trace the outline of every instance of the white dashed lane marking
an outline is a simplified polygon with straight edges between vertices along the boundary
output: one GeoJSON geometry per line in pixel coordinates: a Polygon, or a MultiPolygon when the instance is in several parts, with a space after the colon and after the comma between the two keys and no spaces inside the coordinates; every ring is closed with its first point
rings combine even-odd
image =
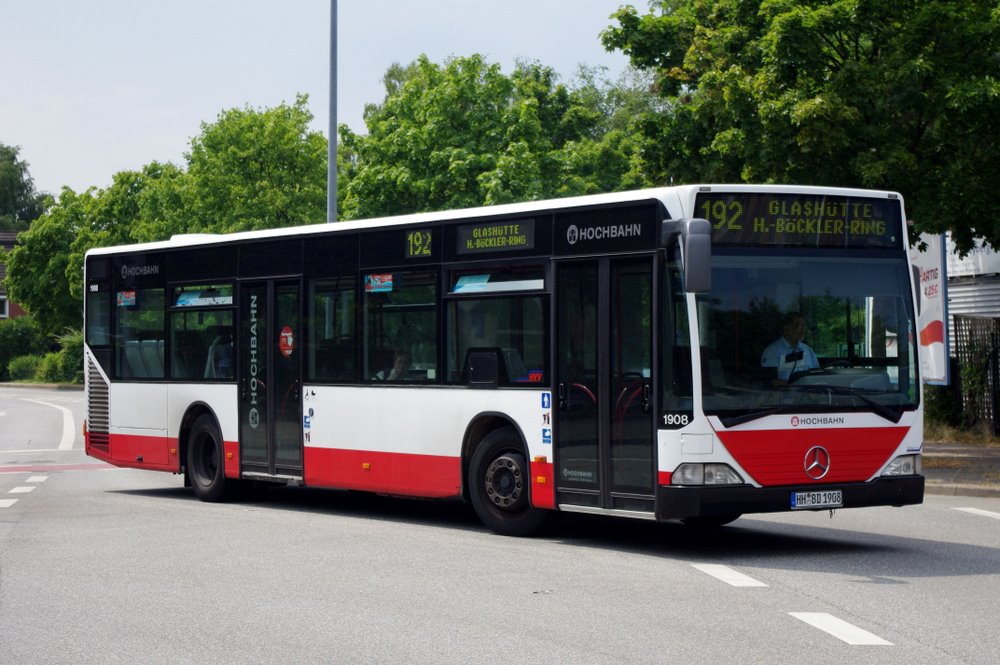
{"type": "Polygon", "coordinates": [[[0,508],[9,508],[18,502],[18,499],[0,499],[0,508]]]}
{"type": "Polygon", "coordinates": [[[30,476],[26,482],[31,483],[41,483],[45,482],[48,478],[48,476],[30,476]]]}
{"type": "Polygon", "coordinates": [[[719,564],[690,564],[696,569],[735,587],[767,587],[768,585],[735,570],[727,566],[719,564]]]}
{"type": "Polygon", "coordinates": [[[791,616],[825,632],[850,645],[873,646],[891,646],[894,644],[874,634],[827,613],[809,612],[789,612],[791,616]]]}
{"type": "Polygon", "coordinates": [[[37,486],[19,486],[15,487],[8,491],[8,494],[24,494],[29,493],[35,490],[37,486]]]}
{"type": "Polygon", "coordinates": [[[1000,513],[980,509],[967,507],[957,507],[952,509],[974,515],[996,519],[1000,520],[1000,513]]]}

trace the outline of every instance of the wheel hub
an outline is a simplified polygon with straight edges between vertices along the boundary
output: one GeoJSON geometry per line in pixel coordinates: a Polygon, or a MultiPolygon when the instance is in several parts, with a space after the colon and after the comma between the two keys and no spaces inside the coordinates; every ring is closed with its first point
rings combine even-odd
{"type": "Polygon", "coordinates": [[[524,473],[518,459],[509,454],[504,454],[495,459],[488,467],[485,476],[485,487],[487,496],[495,505],[506,510],[520,509],[526,497],[524,490],[524,473]]]}

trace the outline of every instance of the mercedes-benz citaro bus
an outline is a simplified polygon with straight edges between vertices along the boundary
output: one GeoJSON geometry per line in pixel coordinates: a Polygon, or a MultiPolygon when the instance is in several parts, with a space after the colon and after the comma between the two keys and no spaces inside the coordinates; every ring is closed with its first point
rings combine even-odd
{"type": "Polygon", "coordinates": [[[558,510],[720,526],[743,514],[921,503],[923,497],[921,385],[915,333],[915,299],[902,198],[893,192],[797,186],[691,185],[639,191],[235,234],[179,236],[164,242],[91,250],[85,268],[87,454],[115,465],[176,473],[206,501],[226,500],[242,483],[270,482],[469,501],[488,528],[510,536],[534,533],[558,510]]]}

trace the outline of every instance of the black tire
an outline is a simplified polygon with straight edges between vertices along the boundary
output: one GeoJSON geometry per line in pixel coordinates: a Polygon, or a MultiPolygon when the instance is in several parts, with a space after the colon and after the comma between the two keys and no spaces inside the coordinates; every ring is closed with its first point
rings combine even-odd
{"type": "Polygon", "coordinates": [[[515,536],[526,536],[536,534],[546,527],[554,515],[553,511],[530,507],[530,469],[520,437],[513,428],[508,427],[493,431],[481,441],[472,456],[469,471],[470,498],[480,520],[489,528],[500,535],[515,536]]]}
{"type": "Polygon", "coordinates": [[[738,519],[743,514],[729,514],[725,515],[692,517],[681,520],[686,526],[697,529],[712,529],[724,526],[738,519]]]}
{"type": "Polygon", "coordinates": [[[214,419],[211,415],[203,414],[196,419],[189,435],[187,446],[187,474],[194,492],[199,499],[209,502],[218,502],[227,500],[231,495],[236,482],[226,479],[224,472],[224,456],[222,438],[214,419]]]}

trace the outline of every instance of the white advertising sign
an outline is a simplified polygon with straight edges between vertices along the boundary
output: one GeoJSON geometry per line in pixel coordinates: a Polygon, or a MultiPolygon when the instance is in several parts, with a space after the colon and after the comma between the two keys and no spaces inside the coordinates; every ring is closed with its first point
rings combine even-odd
{"type": "Polygon", "coordinates": [[[947,326],[947,272],[945,260],[945,242],[943,234],[934,235],[922,234],[920,240],[928,246],[923,253],[916,248],[911,248],[910,259],[913,266],[917,268],[919,312],[918,320],[919,354],[923,379],[925,383],[937,385],[948,385],[950,381],[948,360],[949,356],[947,326]]]}
{"type": "MultiPolygon", "coordinates": [[[[965,277],[1000,273],[1000,255],[990,246],[979,239],[975,240],[973,248],[964,257],[960,257],[954,243],[949,235],[947,239],[947,274],[951,277],[965,277]]],[[[922,234],[921,239],[926,239],[928,236],[922,234]]]]}

